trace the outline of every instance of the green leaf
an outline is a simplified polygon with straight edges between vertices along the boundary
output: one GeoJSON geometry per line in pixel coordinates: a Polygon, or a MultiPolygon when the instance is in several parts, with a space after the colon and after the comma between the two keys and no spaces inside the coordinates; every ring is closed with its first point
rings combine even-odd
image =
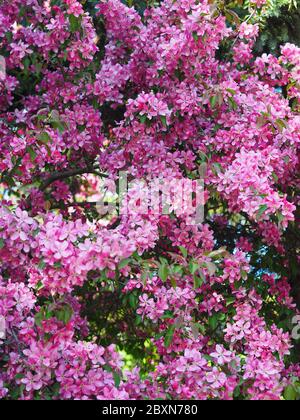
{"type": "Polygon", "coordinates": [[[284,399],[288,401],[295,401],[297,398],[298,397],[297,392],[294,386],[292,385],[290,385],[285,389],[284,394],[284,399]]]}
{"type": "Polygon", "coordinates": [[[3,249],[5,245],[4,239],[2,238],[0,238],[0,249],[3,249]]]}
{"type": "Polygon", "coordinates": [[[239,386],[237,386],[234,391],[234,394],[233,394],[235,398],[238,398],[240,396],[241,392],[241,387],[239,386]]]}
{"type": "Polygon", "coordinates": [[[166,282],[168,278],[169,274],[169,269],[167,265],[165,264],[161,264],[159,269],[158,274],[160,278],[163,282],[166,282]]]}
{"type": "Polygon", "coordinates": [[[73,310],[69,305],[65,305],[62,309],[56,311],[55,314],[55,315],[58,320],[63,322],[64,324],[68,324],[71,319],[73,315],[73,310]]]}
{"type": "Polygon", "coordinates": [[[196,43],[199,39],[199,37],[196,31],[195,30],[192,34],[194,40],[196,43]]]}
{"type": "Polygon", "coordinates": [[[30,156],[31,161],[34,163],[37,155],[34,149],[31,146],[27,148],[27,150],[30,156]]]}
{"type": "Polygon", "coordinates": [[[199,332],[203,335],[207,334],[206,333],[206,329],[205,326],[201,324],[197,324],[198,326],[199,332]]]}
{"type": "Polygon", "coordinates": [[[118,269],[122,269],[128,266],[131,260],[132,259],[128,258],[120,262],[118,267],[120,268],[118,269]]]}
{"type": "Polygon", "coordinates": [[[38,228],[33,231],[33,236],[35,237],[40,233],[40,229],[38,228]]]}
{"type": "Polygon", "coordinates": [[[69,17],[70,29],[70,31],[74,33],[75,32],[79,31],[81,27],[81,19],[71,14],[69,17]]]}
{"type": "Polygon", "coordinates": [[[176,330],[176,326],[175,325],[171,325],[167,331],[166,335],[165,336],[164,344],[166,348],[170,347],[170,346],[172,343],[174,335],[176,330]]]}
{"type": "Polygon", "coordinates": [[[50,121],[53,128],[58,129],[61,134],[65,131],[66,127],[66,124],[60,120],[60,116],[58,112],[57,111],[53,111],[51,112],[50,121]]]}
{"type": "Polygon", "coordinates": [[[129,299],[129,303],[131,307],[131,308],[135,309],[137,307],[138,299],[136,295],[132,293],[133,294],[130,294],[129,299]]]}
{"type": "Polygon", "coordinates": [[[5,176],[5,181],[10,187],[14,187],[16,184],[14,180],[11,176],[7,176],[6,178],[5,176]]]}
{"type": "Polygon", "coordinates": [[[143,115],[139,115],[139,119],[142,124],[145,124],[147,120],[147,116],[145,114],[143,115]]]}
{"type": "Polygon", "coordinates": [[[44,144],[48,144],[51,140],[51,139],[50,135],[46,132],[43,132],[39,134],[38,137],[39,142],[43,143],[44,144]]]}
{"type": "Polygon", "coordinates": [[[12,32],[9,32],[9,31],[5,33],[5,36],[7,40],[9,43],[12,42],[13,36],[12,32]]]}
{"type": "Polygon", "coordinates": [[[211,108],[215,109],[214,108],[216,107],[217,101],[218,99],[216,95],[215,95],[210,98],[210,102],[211,108]]]}
{"type": "Polygon", "coordinates": [[[169,311],[167,311],[162,315],[161,319],[172,319],[174,318],[174,314],[173,312],[168,310],[169,311]]]}
{"type": "Polygon", "coordinates": [[[284,129],[287,129],[287,124],[285,120],[281,119],[277,119],[276,122],[277,127],[278,127],[280,132],[283,132],[284,129]]]}
{"type": "Polygon", "coordinates": [[[38,265],[38,267],[41,271],[42,270],[46,267],[46,264],[44,260],[42,259],[41,259],[38,265]]]}
{"type": "Polygon", "coordinates": [[[217,175],[222,172],[222,167],[220,163],[213,163],[213,169],[214,171],[217,175]]]}
{"type": "Polygon", "coordinates": [[[39,143],[45,146],[47,150],[48,155],[51,156],[51,150],[49,146],[49,142],[53,141],[52,140],[48,133],[41,133],[38,137],[38,139],[39,143]]]}
{"type": "Polygon", "coordinates": [[[173,265],[172,268],[172,273],[177,274],[179,274],[181,277],[183,273],[183,267],[180,265],[173,265]]]}
{"type": "Polygon", "coordinates": [[[59,396],[60,390],[60,383],[55,383],[52,388],[52,391],[55,396],[59,396]]]}
{"type": "Polygon", "coordinates": [[[121,381],[121,376],[116,372],[114,372],[113,375],[115,383],[116,388],[119,388],[121,381]]]}
{"type": "Polygon", "coordinates": [[[277,212],[277,214],[278,222],[281,223],[284,221],[284,216],[281,212],[277,212]]]}
{"type": "Polygon", "coordinates": [[[167,127],[168,123],[167,125],[167,120],[166,116],[161,115],[160,118],[162,123],[164,127],[167,127]]]}
{"type": "Polygon", "coordinates": [[[44,316],[42,311],[38,312],[35,316],[35,324],[40,327],[41,327],[42,323],[43,319],[44,321],[44,316]]]}
{"type": "Polygon", "coordinates": [[[237,110],[238,109],[238,105],[234,99],[235,98],[229,97],[228,100],[230,106],[233,110],[237,110]]]}
{"type": "Polygon", "coordinates": [[[181,252],[185,259],[186,257],[187,259],[188,253],[187,249],[181,246],[179,246],[179,248],[181,252]]]}
{"type": "Polygon", "coordinates": [[[214,315],[213,316],[209,318],[209,324],[212,330],[216,330],[216,329],[218,325],[218,315],[216,314],[214,315]]]}
{"type": "Polygon", "coordinates": [[[226,301],[226,305],[227,307],[234,303],[236,300],[236,298],[234,297],[229,297],[231,298],[227,298],[226,301]]]}
{"type": "Polygon", "coordinates": [[[61,262],[55,262],[53,266],[54,266],[54,268],[58,269],[62,268],[62,266],[61,262]]]}
{"type": "Polygon", "coordinates": [[[170,281],[172,286],[175,290],[177,287],[177,283],[175,278],[171,278],[171,279],[170,281]]]}
{"type": "Polygon", "coordinates": [[[235,96],[237,92],[234,90],[230,88],[228,88],[226,89],[228,93],[229,93],[233,96],[235,96]]]}
{"type": "Polygon", "coordinates": [[[262,217],[268,208],[268,205],[261,205],[259,209],[257,214],[259,218],[262,217]]]}
{"type": "Polygon", "coordinates": [[[39,281],[36,286],[37,287],[35,287],[37,291],[38,289],[38,291],[44,288],[44,286],[42,282],[43,281],[39,281]]]}
{"type": "Polygon", "coordinates": [[[10,396],[13,400],[17,400],[20,396],[23,391],[24,391],[25,387],[25,385],[23,384],[19,387],[15,387],[11,392],[10,396]]]}
{"type": "Polygon", "coordinates": [[[204,283],[204,279],[201,277],[195,275],[194,278],[194,287],[195,289],[199,289],[203,284],[204,283]]]}
{"type": "Polygon", "coordinates": [[[113,371],[112,367],[108,365],[106,365],[102,368],[106,371],[112,373],[113,371]]]}
{"type": "Polygon", "coordinates": [[[194,261],[192,261],[191,263],[190,261],[189,268],[189,269],[192,275],[194,275],[200,267],[198,263],[194,261]]]}

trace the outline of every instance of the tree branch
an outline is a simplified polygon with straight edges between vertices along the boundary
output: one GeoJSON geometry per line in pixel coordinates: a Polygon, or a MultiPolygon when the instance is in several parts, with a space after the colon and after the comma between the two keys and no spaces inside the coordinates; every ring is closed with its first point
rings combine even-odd
{"type": "Polygon", "coordinates": [[[72,177],[77,175],[90,174],[95,174],[99,176],[107,178],[108,176],[105,174],[97,172],[97,169],[93,167],[85,167],[87,168],[82,168],[72,169],[60,172],[56,172],[52,173],[48,179],[44,181],[40,188],[43,191],[47,189],[51,184],[59,180],[61,180],[72,177]]]}
{"type": "Polygon", "coordinates": [[[61,204],[61,206],[59,205],[55,205],[51,207],[51,210],[60,209],[62,209],[62,207],[68,208],[71,207],[91,207],[96,206],[100,203],[98,202],[77,202],[73,201],[75,202],[61,204]]]}

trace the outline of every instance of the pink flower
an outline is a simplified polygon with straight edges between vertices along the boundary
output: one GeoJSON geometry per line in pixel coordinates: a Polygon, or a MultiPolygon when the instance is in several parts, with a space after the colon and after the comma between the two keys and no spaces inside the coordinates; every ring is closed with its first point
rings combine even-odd
{"type": "Polygon", "coordinates": [[[230,351],[226,351],[226,350],[223,346],[219,345],[216,346],[216,350],[215,352],[210,354],[211,357],[214,358],[219,365],[223,365],[230,362],[232,359],[232,354],[230,351]]]}
{"type": "Polygon", "coordinates": [[[39,390],[43,387],[43,383],[41,380],[41,376],[39,375],[34,375],[30,372],[28,372],[25,377],[21,379],[21,384],[22,382],[25,386],[27,392],[35,391],[39,390]]]}
{"type": "Polygon", "coordinates": [[[212,368],[214,369],[210,372],[206,374],[206,379],[209,384],[211,384],[212,388],[216,388],[215,389],[223,387],[225,384],[227,379],[225,374],[224,373],[219,371],[217,368],[212,368]]]}
{"type": "Polygon", "coordinates": [[[259,32],[259,28],[258,25],[256,25],[248,24],[244,22],[240,25],[239,30],[239,34],[240,38],[252,39],[257,37],[259,32]]]}

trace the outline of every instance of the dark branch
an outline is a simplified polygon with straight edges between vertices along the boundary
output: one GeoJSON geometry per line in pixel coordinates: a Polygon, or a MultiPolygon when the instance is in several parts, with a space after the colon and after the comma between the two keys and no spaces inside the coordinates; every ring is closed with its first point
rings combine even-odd
{"type": "Polygon", "coordinates": [[[85,167],[87,168],[82,168],[72,169],[60,172],[56,172],[51,175],[48,179],[44,181],[40,188],[43,191],[47,189],[51,184],[59,180],[61,180],[69,178],[77,175],[90,174],[95,174],[99,176],[107,178],[107,175],[102,173],[97,172],[97,169],[93,167],[85,167]]]}
{"type": "Polygon", "coordinates": [[[98,202],[73,202],[69,203],[62,203],[61,205],[57,204],[51,207],[51,210],[68,208],[71,207],[85,207],[89,208],[90,207],[96,206],[100,203],[98,202]]]}

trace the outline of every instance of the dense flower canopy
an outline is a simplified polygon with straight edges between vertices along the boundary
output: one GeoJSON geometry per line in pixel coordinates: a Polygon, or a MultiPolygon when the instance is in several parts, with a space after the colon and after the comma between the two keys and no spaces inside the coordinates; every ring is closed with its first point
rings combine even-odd
{"type": "MultiPolygon", "coordinates": [[[[118,0],[87,1],[67,0],[2,0],[0,7],[0,55],[4,58],[0,69],[0,316],[5,320],[6,332],[0,339],[0,397],[10,399],[263,399],[297,398],[300,374],[298,334],[292,333],[293,321],[298,314],[297,304],[299,249],[300,49],[290,44],[283,46],[280,57],[270,56],[255,57],[252,51],[259,32],[258,26],[245,22],[230,21],[208,0],[166,0],[156,7],[148,8],[142,16],[118,0]],[[190,211],[180,211],[175,204],[168,214],[153,211],[150,206],[140,212],[139,184],[134,185],[125,193],[124,202],[135,202],[137,211],[103,215],[96,204],[104,193],[112,204],[122,170],[130,180],[150,180],[158,176],[166,186],[199,179],[203,163],[206,167],[204,178],[205,221],[192,225],[190,211]]],[[[254,10],[265,5],[263,0],[252,1],[254,10]]]]}

